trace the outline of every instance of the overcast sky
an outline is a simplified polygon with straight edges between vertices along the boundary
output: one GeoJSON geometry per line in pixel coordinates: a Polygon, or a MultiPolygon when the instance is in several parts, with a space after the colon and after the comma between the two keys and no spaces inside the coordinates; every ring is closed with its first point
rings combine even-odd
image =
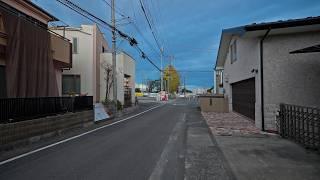
{"type": "MultiPolygon", "coordinates": [[[[222,29],[254,23],[300,18],[320,15],[320,0],[143,0],[148,15],[152,20],[156,35],[164,49],[165,56],[174,56],[173,63],[177,70],[202,71],[212,71],[214,67],[222,29]]],[[[152,35],[142,11],[139,0],[116,0],[116,7],[118,12],[117,17],[119,21],[118,28],[124,32],[136,38],[140,46],[151,59],[160,67],[160,63],[159,50],[152,35]],[[122,19],[121,13],[130,17],[130,22],[126,19],[122,19]]],[[[53,0],[32,0],[37,4],[64,22],[71,26],[78,27],[82,24],[92,24],[91,21],[75,13],[53,0]]],[[[136,82],[140,83],[146,79],[155,79],[159,78],[159,74],[154,67],[144,60],[140,58],[139,53],[125,42],[119,39],[118,43],[119,49],[123,49],[136,59],[136,82]]],[[[91,12],[102,19],[110,22],[110,8],[104,1],[110,2],[110,0],[71,0],[81,7],[91,12]]],[[[182,72],[180,75],[186,77],[187,84],[189,88],[198,87],[209,87],[213,86],[213,72],[182,72]]],[[[111,34],[109,30],[102,27],[101,28],[111,48],[111,34]]],[[[163,63],[168,64],[170,58],[165,58],[163,63]]]]}

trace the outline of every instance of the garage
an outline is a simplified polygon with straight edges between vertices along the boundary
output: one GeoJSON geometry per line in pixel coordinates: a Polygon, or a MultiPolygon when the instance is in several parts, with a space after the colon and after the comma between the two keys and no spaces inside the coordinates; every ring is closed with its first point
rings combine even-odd
{"type": "Polygon", "coordinates": [[[255,119],[255,78],[251,78],[246,80],[241,81],[231,84],[232,86],[232,103],[233,111],[237,112],[253,120],[255,119]]]}

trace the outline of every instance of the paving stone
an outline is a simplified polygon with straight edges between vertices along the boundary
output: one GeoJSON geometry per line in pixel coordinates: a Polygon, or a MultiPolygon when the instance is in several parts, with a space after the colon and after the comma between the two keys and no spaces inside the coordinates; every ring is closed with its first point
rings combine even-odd
{"type": "Polygon", "coordinates": [[[235,136],[256,135],[260,135],[261,131],[256,127],[255,126],[253,122],[246,118],[238,114],[233,112],[227,113],[204,112],[202,112],[202,113],[203,117],[205,118],[211,130],[214,135],[227,136],[235,136]]]}

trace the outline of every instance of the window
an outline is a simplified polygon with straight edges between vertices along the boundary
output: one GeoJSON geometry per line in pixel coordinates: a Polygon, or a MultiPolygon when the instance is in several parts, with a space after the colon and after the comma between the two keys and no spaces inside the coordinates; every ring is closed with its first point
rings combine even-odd
{"type": "Polygon", "coordinates": [[[62,78],[62,93],[63,95],[67,95],[80,94],[80,75],[63,75],[62,78]]]}
{"type": "Polygon", "coordinates": [[[102,53],[106,52],[105,51],[105,49],[103,45],[102,47],[102,53]]]}
{"type": "Polygon", "coordinates": [[[78,38],[74,37],[73,39],[72,37],[72,48],[73,54],[78,54],[78,38]]]}
{"type": "Polygon", "coordinates": [[[231,54],[231,64],[235,62],[237,59],[237,50],[236,41],[235,41],[231,44],[230,48],[231,54]]]}

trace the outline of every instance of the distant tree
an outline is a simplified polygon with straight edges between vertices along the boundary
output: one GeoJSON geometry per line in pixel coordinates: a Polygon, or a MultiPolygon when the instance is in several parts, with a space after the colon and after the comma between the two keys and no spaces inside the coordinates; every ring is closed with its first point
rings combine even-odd
{"type": "Polygon", "coordinates": [[[214,88],[214,87],[209,88],[211,89],[207,89],[207,93],[212,93],[214,88]]]}
{"type": "Polygon", "coordinates": [[[164,71],[164,81],[165,81],[167,85],[169,80],[169,91],[170,93],[177,92],[178,88],[180,84],[180,77],[178,73],[175,68],[171,65],[170,65],[166,67],[164,71]]]}
{"type": "Polygon", "coordinates": [[[106,85],[106,90],[105,101],[108,101],[109,99],[109,97],[112,85],[113,85],[113,74],[112,65],[107,63],[108,62],[104,62],[100,64],[102,65],[101,66],[104,72],[104,78],[106,85]]]}

